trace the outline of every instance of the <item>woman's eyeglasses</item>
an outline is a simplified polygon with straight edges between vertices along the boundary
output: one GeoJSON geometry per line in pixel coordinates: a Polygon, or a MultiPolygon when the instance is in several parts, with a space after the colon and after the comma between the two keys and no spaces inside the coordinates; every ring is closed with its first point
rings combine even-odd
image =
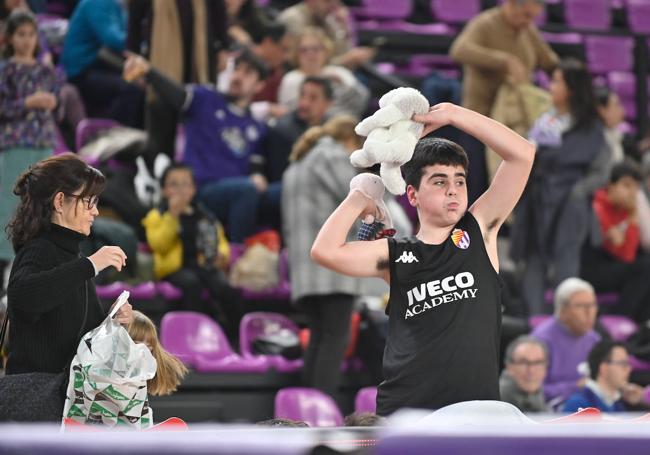
{"type": "Polygon", "coordinates": [[[96,195],[83,197],[80,195],[74,194],[70,194],[66,193],[67,196],[74,197],[77,199],[82,201],[87,209],[90,210],[94,209],[98,204],[99,200],[99,196],[96,195]]]}

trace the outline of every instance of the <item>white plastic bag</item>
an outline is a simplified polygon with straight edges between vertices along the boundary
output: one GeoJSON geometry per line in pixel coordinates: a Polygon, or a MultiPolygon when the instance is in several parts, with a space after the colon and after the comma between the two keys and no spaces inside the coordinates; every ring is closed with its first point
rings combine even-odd
{"type": "Polygon", "coordinates": [[[138,429],[147,428],[153,425],[152,411],[148,404],[147,391],[147,380],[152,379],[156,372],[157,365],[155,359],[144,344],[137,344],[132,341],[126,329],[112,318],[128,299],[129,291],[123,291],[111,312],[101,325],[84,335],[81,340],[70,368],[70,376],[63,416],[81,423],[96,423],[111,426],[128,426],[138,429]]]}

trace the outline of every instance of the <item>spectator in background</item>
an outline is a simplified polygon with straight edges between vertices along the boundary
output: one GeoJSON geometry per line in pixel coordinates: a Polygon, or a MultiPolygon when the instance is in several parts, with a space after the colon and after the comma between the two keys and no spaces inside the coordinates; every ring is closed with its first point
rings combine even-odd
{"type": "Polygon", "coordinates": [[[297,37],[308,27],[315,27],[321,29],[326,36],[333,42],[332,63],[354,69],[365,63],[369,62],[376,55],[376,50],[369,47],[354,47],[354,39],[350,14],[348,10],[340,0],[303,0],[297,4],[284,10],[277,19],[286,24],[292,34],[297,37]]]}
{"type": "MultiPolygon", "coordinates": [[[[535,18],[541,14],[544,6],[542,0],[505,0],[501,5],[484,11],[469,21],[462,32],[453,43],[449,53],[452,59],[463,65],[463,106],[487,116],[491,113],[497,92],[504,82],[519,84],[531,81],[533,69],[540,68],[550,71],[558,62],[557,56],[543,40],[534,22],[535,18]]],[[[463,135],[461,143],[468,153],[471,167],[468,173],[470,203],[482,193],[487,184],[484,145],[463,135]]]]}
{"type": "Polygon", "coordinates": [[[259,207],[266,204],[279,214],[280,184],[269,185],[263,174],[264,141],[267,133],[266,127],[251,116],[249,109],[253,96],[263,88],[265,78],[268,72],[266,65],[250,51],[244,51],[237,57],[235,70],[231,79],[228,94],[222,94],[209,87],[194,85],[183,87],[175,83],[154,69],[143,57],[131,55],[125,65],[125,77],[132,80],[144,75],[158,95],[174,109],[184,114],[185,137],[185,151],[184,162],[192,168],[198,188],[199,200],[227,226],[230,240],[237,243],[243,243],[244,239],[254,233],[257,225],[259,207]]]}
{"type": "Polygon", "coordinates": [[[332,43],[320,28],[310,27],[300,33],[295,44],[294,62],[296,68],[285,75],[280,85],[278,96],[278,102],[292,110],[296,108],[300,92],[300,87],[305,78],[309,76],[317,76],[330,79],[334,89],[334,102],[331,108],[332,114],[343,113],[360,116],[366,111],[370,94],[368,89],[347,69],[340,65],[330,64],[332,52],[332,43]]]}
{"type": "Polygon", "coordinates": [[[325,121],[327,113],[332,103],[333,91],[330,81],[325,78],[314,76],[309,76],[303,82],[300,89],[300,95],[297,108],[278,120],[275,126],[270,128],[267,144],[268,155],[265,165],[265,175],[270,183],[280,181],[289,163],[289,156],[292,148],[301,135],[310,127],[322,125],[325,121]]]}
{"type": "Polygon", "coordinates": [[[548,412],[549,408],[546,403],[543,389],[543,385],[548,366],[548,353],[546,345],[535,338],[523,335],[515,339],[508,345],[505,355],[505,369],[502,373],[499,381],[501,400],[512,404],[524,412],[548,412]]]}
{"type": "Polygon", "coordinates": [[[231,40],[240,45],[245,46],[250,46],[254,43],[250,32],[260,29],[265,18],[263,11],[257,5],[255,0],[224,0],[227,16],[227,32],[231,40]]]}
{"type": "Polygon", "coordinates": [[[597,111],[604,126],[604,134],[611,153],[611,158],[612,162],[620,162],[624,160],[623,134],[620,128],[625,118],[625,113],[624,108],[617,94],[606,87],[596,87],[594,90],[597,107],[597,111]]]}
{"type": "Polygon", "coordinates": [[[567,278],[556,288],[554,299],[555,310],[554,317],[542,323],[532,332],[532,336],[545,343],[548,349],[549,364],[548,373],[544,382],[544,391],[547,401],[556,399],[563,401],[584,384],[585,380],[578,371],[578,365],[586,360],[589,352],[596,343],[600,340],[600,336],[594,330],[597,312],[597,305],[595,292],[591,284],[579,278],[567,278]]]}
{"type": "Polygon", "coordinates": [[[524,267],[521,283],[522,294],[531,314],[543,313],[545,290],[569,277],[579,275],[581,249],[589,234],[590,222],[590,200],[594,191],[605,184],[611,164],[611,154],[604,137],[602,124],[598,118],[590,74],[584,64],[574,59],[568,59],[561,62],[554,72],[550,87],[552,108],[537,120],[529,134],[529,139],[537,145],[535,163],[525,191],[515,211],[515,218],[512,228],[511,256],[524,267]]]}
{"type": "Polygon", "coordinates": [[[153,252],[154,258],[154,273],[157,280],[166,280],[183,291],[181,310],[203,312],[218,320],[231,336],[235,332],[241,316],[240,312],[241,298],[237,290],[230,286],[223,270],[228,265],[229,249],[222,226],[194,200],[196,188],[191,168],[183,164],[173,164],[166,169],[161,178],[163,202],[160,207],[151,210],[142,222],[145,228],[147,241],[153,252]],[[206,288],[211,296],[208,301],[202,299],[202,293],[206,288]]]}
{"type": "Polygon", "coordinates": [[[588,361],[590,373],[584,387],[569,398],[564,405],[563,412],[576,412],[582,408],[593,407],[605,412],[624,412],[629,410],[628,405],[638,405],[643,399],[644,389],[638,385],[629,383],[629,377],[631,369],[628,352],[623,344],[605,340],[594,345],[588,357],[588,361]]]}
{"type": "Polygon", "coordinates": [[[99,52],[103,47],[120,55],[125,48],[127,20],[125,9],[121,0],[81,0],[75,9],[69,23],[69,28],[65,38],[61,62],[69,79],[80,91],[90,116],[109,117],[127,126],[138,128],[142,127],[144,93],[141,88],[123,80],[119,71],[98,58],[99,52]]]}
{"type": "Polygon", "coordinates": [[[594,284],[595,288],[601,292],[620,292],[620,298],[615,308],[616,312],[632,318],[639,323],[643,323],[650,318],[650,257],[639,254],[640,238],[637,209],[637,197],[640,188],[641,174],[636,166],[628,162],[622,162],[613,167],[608,185],[595,193],[592,205],[595,216],[600,226],[602,244],[596,247],[589,244],[585,245],[582,261],[582,276],[594,284]]]}
{"type": "MultiPolygon", "coordinates": [[[[126,47],[131,52],[145,55],[158,70],[174,81],[183,84],[196,83],[205,84],[216,80],[219,53],[228,48],[228,40],[226,22],[226,12],[223,0],[184,1],[180,0],[129,0],[128,5],[128,31],[126,47]]],[[[163,153],[174,159],[176,131],[179,119],[177,113],[150,92],[147,98],[145,123],[149,139],[150,166],[156,154],[163,153]]]]}
{"type": "MultiPolygon", "coordinates": [[[[612,163],[618,163],[627,158],[637,160],[636,153],[630,151],[630,144],[635,141],[632,135],[623,133],[621,128],[624,123],[625,115],[625,110],[618,95],[606,87],[597,87],[595,91],[598,113],[605,127],[604,134],[611,153],[612,163]]],[[[641,169],[642,181],[636,199],[636,204],[641,247],[644,253],[650,253],[650,195],[647,191],[647,179],[648,173],[641,169]]],[[[646,159],[641,161],[650,163],[650,155],[647,155],[646,159]]],[[[637,151],[636,146],[631,149],[637,151]]]]}
{"type": "Polygon", "coordinates": [[[500,6],[484,11],[469,21],[450,49],[450,54],[453,59],[463,65],[464,74],[463,89],[463,106],[485,115],[489,115],[496,94],[501,84],[507,81],[518,83],[531,82],[533,69],[540,68],[550,71],[558,64],[558,57],[543,40],[534,22],[535,18],[541,14],[544,8],[542,0],[505,0],[500,6]]]}
{"type": "Polygon", "coordinates": [[[291,163],[283,178],[282,202],[284,237],[288,247],[293,299],[306,314],[310,333],[309,345],[305,353],[302,379],[305,386],[317,388],[332,396],[337,392],[341,374],[340,367],[349,338],[350,320],[354,299],[360,292],[360,280],[333,272],[318,265],[310,259],[310,249],[322,225],[331,213],[347,196],[350,181],[356,173],[349,160],[349,155],[360,147],[361,141],[354,130],[358,120],[347,116],[333,117],[321,127],[312,127],[301,137],[294,147],[290,159],[291,163]]]}
{"type": "MultiPolygon", "coordinates": [[[[63,72],[58,69],[54,70],[63,82],[58,93],[58,104],[57,108],[54,112],[54,117],[64,139],[67,147],[74,150],[74,137],[76,128],[80,121],[87,117],[84,105],[78,90],[74,85],[64,82],[63,72]]],[[[0,5],[0,47],[4,47],[4,28],[6,19],[12,11],[20,10],[28,12],[32,12],[28,3],[23,0],[4,0],[0,5]]],[[[39,30],[38,39],[38,51],[37,60],[42,64],[53,67],[54,65],[53,56],[49,49],[47,40],[43,32],[39,30]]],[[[39,22],[37,17],[37,25],[39,22]]]]}
{"type": "Polygon", "coordinates": [[[265,62],[270,71],[265,81],[264,87],[252,97],[254,102],[250,106],[253,116],[260,121],[265,121],[271,118],[278,118],[287,113],[287,107],[277,103],[278,88],[286,70],[285,65],[291,44],[291,38],[283,24],[260,16],[258,27],[251,31],[251,43],[235,49],[227,58],[225,69],[219,74],[217,83],[218,89],[223,92],[228,91],[230,80],[234,71],[236,56],[244,49],[249,49],[260,59],[265,62]]]}
{"type": "Polygon", "coordinates": [[[57,105],[57,97],[61,84],[51,66],[40,63],[36,60],[38,33],[36,19],[31,13],[23,10],[16,10],[9,16],[6,24],[4,56],[6,60],[0,64],[0,269],[4,269],[15,255],[5,233],[5,229],[18,203],[18,198],[13,194],[14,185],[17,179],[28,167],[52,154],[56,130],[53,112],[57,105]]]}
{"type": "Polygon", "coordinates": [[[153,322],[144,314],[139,311],[133,311],[133,318],[127,328],[129,335],[135,343],[143,343],[150,350],[156,361],[156,372],[155,377],[147,381],[147,392],[149,395],[156,396],[168,395],[176,391],[182,380],[188,371],[182,362],[163,348],[159,340],[157,330],[153,322]]]}
{"type": "Polygon", "coordinates": [[[266,79],[264,87],[253,99],[253,110],[258,112],[261,110],[266,112],[265,117],[280,118],[288,112],[287,107],[278,103],[278,93],[280,85],[286,71],[286,63],[292,47],[291,37],[282,23],[266,20],[262,24],[262,28],[253,32],[254,45],[252,47],[253,52],[266,63],[270,70],[269,75],[266,79]]]}

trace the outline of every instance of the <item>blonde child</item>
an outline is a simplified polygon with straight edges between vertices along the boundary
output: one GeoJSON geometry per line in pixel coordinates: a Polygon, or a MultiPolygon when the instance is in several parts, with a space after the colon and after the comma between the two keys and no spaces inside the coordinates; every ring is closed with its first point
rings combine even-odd
{"type": "Polygon", "coordinates": [[[176,391],[179,384],[188,371],[181,361],[166,351],[160,344],[156,328],[152,321],[145,315],[139,311],[133,310],[133,321],[128,325],[128,332],[135,343],[144,343],[149,349],[156,360],[157,364],[157,372],[153,379],[149,380],[147,385],[149,394],[155,396],[168,395],[176,391]]]}

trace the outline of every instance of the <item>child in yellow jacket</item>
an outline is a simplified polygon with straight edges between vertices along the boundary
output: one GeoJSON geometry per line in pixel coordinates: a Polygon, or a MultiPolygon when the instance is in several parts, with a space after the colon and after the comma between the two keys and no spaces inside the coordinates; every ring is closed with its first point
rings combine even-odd
{"type": "Polygon", "coordinates": [[[161,179],[163,202],[159,208],[152,209],[142,221],[148,243],[153,252],[154,260],[154,273],[157,279],[166,280],[183,291],[181,309],[206,313],[222,323],[228,334],[236,333],[238,323],[241,316],[241,297],[239,291],[230,285],[223,271],[227,264],[230,251],[222,226],[209,212],[193,202],[197,190],[191,168],[183,164],[172,164],[164,172],[161,179]],[[211,296],[207,301],[200,297],[205,288],[211,296]]]}

